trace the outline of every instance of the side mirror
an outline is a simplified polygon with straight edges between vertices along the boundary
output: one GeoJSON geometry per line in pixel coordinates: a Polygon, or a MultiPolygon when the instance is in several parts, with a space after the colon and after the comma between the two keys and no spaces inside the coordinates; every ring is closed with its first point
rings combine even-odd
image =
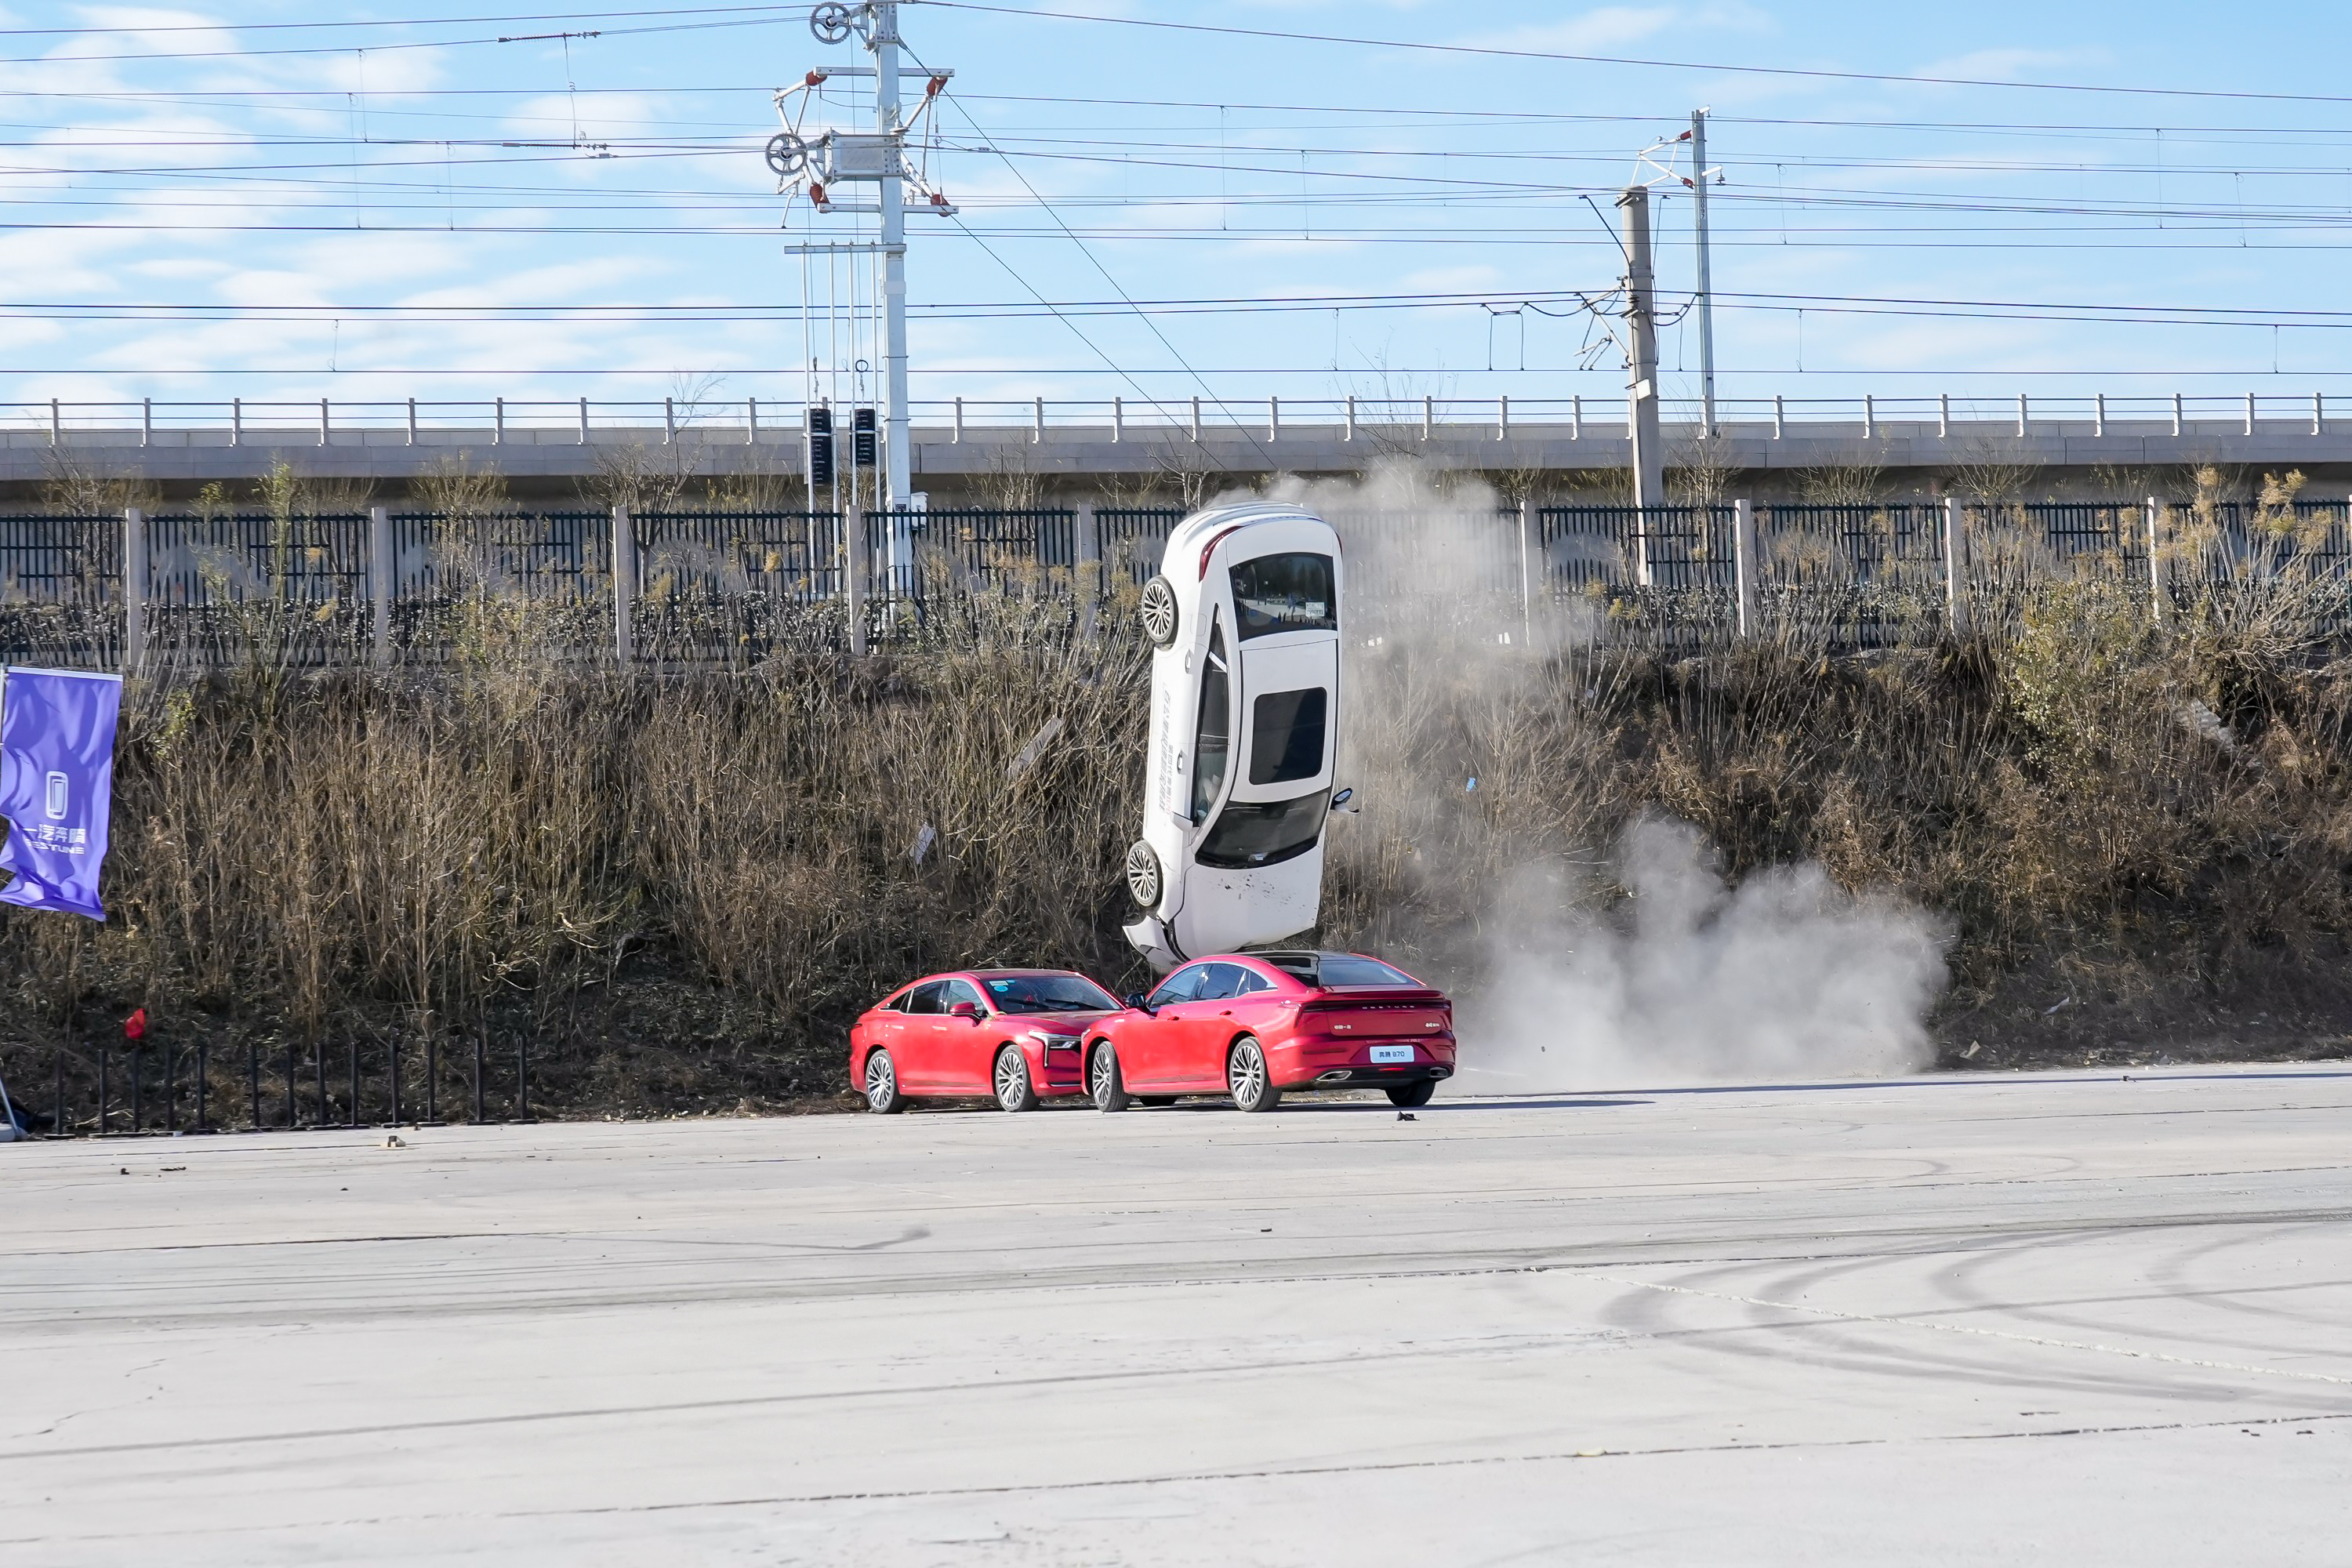
{"type": "Polygon", "coordinates": [[[1341,810],[1353,797],[1354,791],[1351,787],[1339,789],[1330,799],[1329,809],[1335,812],[1341,810]]]}
{"type": "Polygon", "coordinates": [[[1129,994],[1122,998],[1123,1005],[1130,1009],[1148,1012],[1143,994],[1129,994]]]}
{"type": "Polygon", "coordinates": [[[980,1022],[983,1016],[982,1010],[979,1005],[971,1002],[960,1002],[952,1005],[950,1010],[950,1016],[974,1023],[980,1022]]]}

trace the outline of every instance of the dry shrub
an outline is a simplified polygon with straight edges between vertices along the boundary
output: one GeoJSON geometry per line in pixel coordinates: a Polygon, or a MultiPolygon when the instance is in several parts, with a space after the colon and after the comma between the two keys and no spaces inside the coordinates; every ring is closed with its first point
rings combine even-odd
{"type": "MultiPolygon", "coordinates": [[[[444,1108],[460,1103],[469,1042],[530,1040],[541,1105],[580,1113],[735,1108],[837,1092],[847,1020],[908,974],[963,963],[1066,963],[1121,988],[1140,973],[1117,931],[1127,910],[1117,870],[1138,814],[1145,672],[1128,588],[1093,607],[1058,573],[1030,568],[934,604],[889,653],[853,659],[819,638],[734,668],[625,672],[519,648],[428,668],[311,674],[257,667],[132,684],[122,738],[108,925],[0,910],[0,1071],[41,1085],[58,1059],[83,1084],[91,1044],[143,1005],[166,1045],[210,1042],[219,1105],[236,1100],[247,1048],[318,1067],[349,1050],[437,1049],[444,1108]],[[1012,764],[1055,720],[1060,728],[1026,772],[1012,764]]],[[[2124,585],[2095,572],[2022,600],[1999,636],[1845,658],[1793,636],[1695,657],[1559,637],[1536,649],[1449,607],[1448,634],[1351,642],[1349,746],[1341,770],[1363,810],[1335,818],[1323,939],[1381,950],[1459,988],[1480,983],[1501,887],[1530,868],[1612,897],[1605,849],[1642,813],[1679,816],[1707,835],[1730,878],[1811,858],[1848,888],[1904,897],[1952,923],[1957,986],[1937,1025],[1949,1047],[1991,1042],[1979,1064],[2158,1040],[2200,1049],[2251,1035],[2256,1012],[2304,1048],[2352,1025],[2342,950],[2352,923],[2352,670],[2204,609],[2159,629],[2124,585]]]]}
{"type": "Polygon", "coordinates": [[[1064,963],[1119,981],[1132,963],[1117,934],[1119,863],[1139,782],[1142,653],[1122,630],[1078,647],[1066,613],[1055,624],[1007,602],[1006,624],[973,636],[974,617],[908,654],[858,660],[814,647],[741,669],[654,676],[524,659],[501,667],[461,659],[438,671],[295,675],[264,687],[243,670],[167,688],[134,685],[122,734],[106,928],[12,910],[0,914],[0,1067],[46,1083],[53,1047],[81,1054],[134,1005],[149,1007],[161,1039],[212,1039],[223,1104],[233,1099],[245,1042],[336,1059],[350,1042],[436,1042],[448,1075],[476,1037],[530,1039],[542,1103],[579,1110],[774,1103],[835,1087],[846,1021],[910,972],[967,963],[1064,963]],[[1010,764],[1057,717],[1058,737],[1017,777],[1010,764]]]}

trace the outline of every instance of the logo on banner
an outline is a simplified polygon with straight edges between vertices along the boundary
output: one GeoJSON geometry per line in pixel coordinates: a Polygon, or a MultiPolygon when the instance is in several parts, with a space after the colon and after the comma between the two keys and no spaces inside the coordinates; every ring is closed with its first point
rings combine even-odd
{"type": "Polygon", "coordinates": [[[119,678],[85,672],[11,668],[0,679],[0,814],[5,832],[0,842],[0,871],[10,877],[0,891],[0,903],[104,919],[99,879],[108,846],[114,744],[121,691],[119,678]]]}

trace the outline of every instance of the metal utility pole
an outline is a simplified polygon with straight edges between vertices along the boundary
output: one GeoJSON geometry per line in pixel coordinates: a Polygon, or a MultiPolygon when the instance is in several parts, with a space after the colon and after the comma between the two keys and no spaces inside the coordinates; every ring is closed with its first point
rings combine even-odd
{"type": "MultiPolygon", "coordinates": [[[[911,490],[903,186],[901,177],[886,177],[879,182],[880,233],[885,277],[884,300],[887,421],[885,435],[886,506],[904,509],[911,490]]],[[[905,166],[898,74],[900,39],[896,27],[897,0],[874,0],[868,8],[873,20],[866,44],[874,57],[877,81],[876,131],[892,153],[890,175],[902,177],[905,166]]]]}
{"type": "Polygon", "coordinates": [[[1622,215],[1627,270],[1623,282],[1630,340],[1628,358],[1629,433],[1631,437],[1635,506],[1639,510],[1637,578],[1645,586],[1650,581],[1648,510],[1664,505],[1664,455],[1660,419],[1649,189],[1638,184],[1625,189],[1616,202],[1622,215]]]}
{"type": "Polygon", "coordinates": [[[1710,170],[1706,157],[1706,126],[1708,110],[1703,108],[1692,114],[1693,172],[1688,183],[1695,195],[1697,260],[1696,284],[1700,340],[1702,384],[1702,435],[1711,439],[1717,432],[1712,315],[1711,266],[1708,216],[1708,188],[1710,170]]]}
{"type": "Polygon", "coordinates": [[[872,214],[877,221],[874,242],[795,247],[803,253],[853,253],[878,257],[881,266],[880,299],[874,303],[882,341],[886,409],[879,437],[881,463],[880,509],[893,513],[890,564],[895,572],[909,562],[912,521],[904,510],[912,504],[905,222],[908,187],[921,198],[917,209],[946,218],[958,210],[928,183],[907,155],[909,138],[933,107],[953,72],[929,69],[919,106],[910,116],[902,104],[898,0],[824,0],[809,15],[810,31],[823,43],[838,45],[856,34],[874,60],[872,67],[811,70],[801,83],[775,93],[775,104],[786,128],[770,141],[766,155],[782,195],[803,188],[816,212],[872,214]],[[873,129],[870,132],[833,130],[803,137],[800,121],[828,78],[869,76],[876,81],[873,129]],[[837,199],[835,191],[843,184],[872,184],[877,193],[872,204],[837,199]]]}

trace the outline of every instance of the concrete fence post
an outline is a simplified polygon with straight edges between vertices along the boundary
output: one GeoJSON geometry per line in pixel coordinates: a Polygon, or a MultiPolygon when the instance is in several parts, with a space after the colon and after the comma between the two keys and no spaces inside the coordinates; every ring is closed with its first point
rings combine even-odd
{"type": "Polygon", "coordinates": [[[1782,395],[1775,394],[1773,401],[1773,439],[1784,439],[1786,421],[1784,398],[1782,395]]]}
{"type": "Polygon", "coordinates": [[[1737,637],[1743,641],[1755,637],[1759,631],[1758,595],[1760,558],[1759,553],[1753,502],[1745,498],[1734,501],[1734,557],[1736,579],[1737,637]]]}
{"type": "Polygon", "coordinates": [[[759,439],[759,415],[756,396],[747,398],[747,430],[746,446],[756,446],[759,439]]]}
{"type": "Polygon", "coordinates": [[[635,537],[631,509],[625,503],[615,503],[612,510],[612,573],[614,622],[614,655],[617,663],[625,668],[634,662],[634,610],[638,590],[635,537]]]}
{"type": "Polygon", "coordinates": [[[1865,394],[1863,398],[1863,429],[1865,439],[1874,439],[1876,434],[1876,423],[1874,414],[1874,396],[1865,394]]]}
{"type": "Polygon", "coordinates": [[[242,397],[233,397],[231,401],[231,446],[241,446],[243,432],[242,411],[242,397]]]}
{"type": "Polygon", "coordinates": [[[1113,444],[1122,443],[1124,424],[1123,412],[1123,397],[1114,395],[1111,408],[1110,439],[1113,444]]]}
{"type": "Polygon", "coordinates": [[[413,396],[407,399],[406,415],[406,445],[415,446],[418,441],[418,423],[416,401],[413,396]]]}
{"type": "Polygon", "coordinates": [[[590,443],[590,417],[589,400],[583,396],[579,399],[578,438],[577,444],[584,447],[590,443]]]}
{"type": "Polygon", "coordinates": [[[1343,441],[1353,442],[1357,437],[1358,414],[1356,395],[1350,395],[1345,398],[1343,441]]]}
{"type": "Polygon", "coordinates": [[[847,614],[850,653],[862,657],[868,651],[866,566],[868,554],[865,510],[854,500],[846,503],[843,516],[845,554],[843,571],[847,614]]]}
{"type": "Polygon", "coordinates": [[[143,666],[147,626],[147,593],[149,583],[148,536],[144,513],[138,508],[125,509],[122,566],[123,637],[120,667],[126,675],[139,673],[143,666]]]}
{"type": "Polygon", "coordinates": [[[1519,563],[1519,581],[1522,614],[1522,647],[1532,646],[1532,597],[1531,507],[1528,500],[1523,496],[1516,504],[1517,545],[1519,563]]]}
{"type": "Polygon", "coordinates": [[[2018,437],[2022,438],[2028,435],[2030,415],[2028,395],[2021,393],[2018,397],[2016,434],[2018,437]]]}
{"type": "Polygon", "coordinates": [[[1045,439],[1046,423],[1045,400],[1041,395],[1034,398],[1034,420],[1032,440],[1033,444],[1042,445],[1045,439]]]}
{"type": "Polygon", "coordinates": [[[153,431],[152,410],[152,397],[142,398],[141,447],[152,446],[153,431]]]}
{"type": "Polygon", "coordinates": [[[504,444],[506,426],[503,396],[494,397],[492,441],[493,446],[500,446],[504,444]]]}
{"type": "Polygon", "coordinates": [[[1498,397],[1496,441],[1507,440],[1510,431],[1510,417],[1508,395],[1503,395],[1498,397]]]}
{"type": "Polygon", "coordinates": [[[392,613],[397,590],[398,563],[396,547],[388,506],[376,505],[369,507],[367,552],[368,577],[372,607],[371,641],[373,663],[381,668],[391,664],[392,613]]]}
{"type": "Polygon", "coordinates": [[[1095,628],[1099,600],[1105,586],[1101,566],[1100,541],[1094,502],[1082,500],[1076,507],[1073,549],[1074,575],[1081,609],[1082,631],[1090,636],[1095,628]]]}
{"type": "Polygon", "coordinates": [[[2256,421],[2257,416],[2256,395],[2249,391],[2245,395],[2244,420],[2243,434],[2251,438],[2256,432],[2256,421]]]}
{"type": "Polygon", "coordinates": [[[1949,394],[1939,394],[1938,404],[1938,438],[1948,438],[1950,435],[1950,404],[1949,394]]]}
{"type": "Polygon", "coordinates": [[[1278,441],[1280,437],[1280,413],[1278,396],[1269,396],[1267,403],[1267,439],[1270,444],[1278,441]]]}
{"type": "Polygon", "coordinates": [[[963,441],[964,425],[963,398],[960,395],[952,400],[951,444],[960,444],[963,441]]]}
{"type": "Polygon", "coordinates": [[[1972,622],[1968,587],[1968,555],[1964,507],[1958,499],[1947,497],[1943,503],[1943,548],[1948,608],[1948,625],[1955,639],[1970,635],[1972,622]]]}
{"type": "Polygon", "coordinates": [[[1435,416],[1433,395],[1424,395],[1423,401],[1423,412],[1421,439],[1427,442],[1433,438],[1435,416]]]}
{"type": "Polygon", "coordinates": [[[2095,395],[2095,405],[2094,437],[2104,438],[2106,435],[2106,400],[2104,392],[2095,395]]]}
{"type": "Polygon", "coordinates": [[[2177,437],[2183,434],[2184,423],[2184,398],[2182,394],[2177,393],[2172,395],[2172,409],[2171,434],[2177,437]]]}
{"type": "Polygon", "coordinates": [[[2162,548],[2163,503],[2154,497],[2147,497],[2144,503],[2145,523],[2151,595],[2152,620],[2159,628],[2168,626],[2171,616],[2170,573],[2162,548]]]}
{"type": "Polygon", "coordinates": [[[320,400],[320,411],[318,438],[318,445],[323,448],[331,444],[331,426],[330,400],[323,397],[320,400]]]}
{"type": "Polygon", "coordinates": [[[1580,440],[1582,418],[1581,414],[1581,394],[1572,396],[1570,407],[1570,440],[1580,440]]]}
{"type": "Polygon", "coordinates": [[[664,445],[675,444],[677,437],[677,426],[675,403],[675,397],[666,397],[664,401],[665,410],[665,431],[664,445]]]}

